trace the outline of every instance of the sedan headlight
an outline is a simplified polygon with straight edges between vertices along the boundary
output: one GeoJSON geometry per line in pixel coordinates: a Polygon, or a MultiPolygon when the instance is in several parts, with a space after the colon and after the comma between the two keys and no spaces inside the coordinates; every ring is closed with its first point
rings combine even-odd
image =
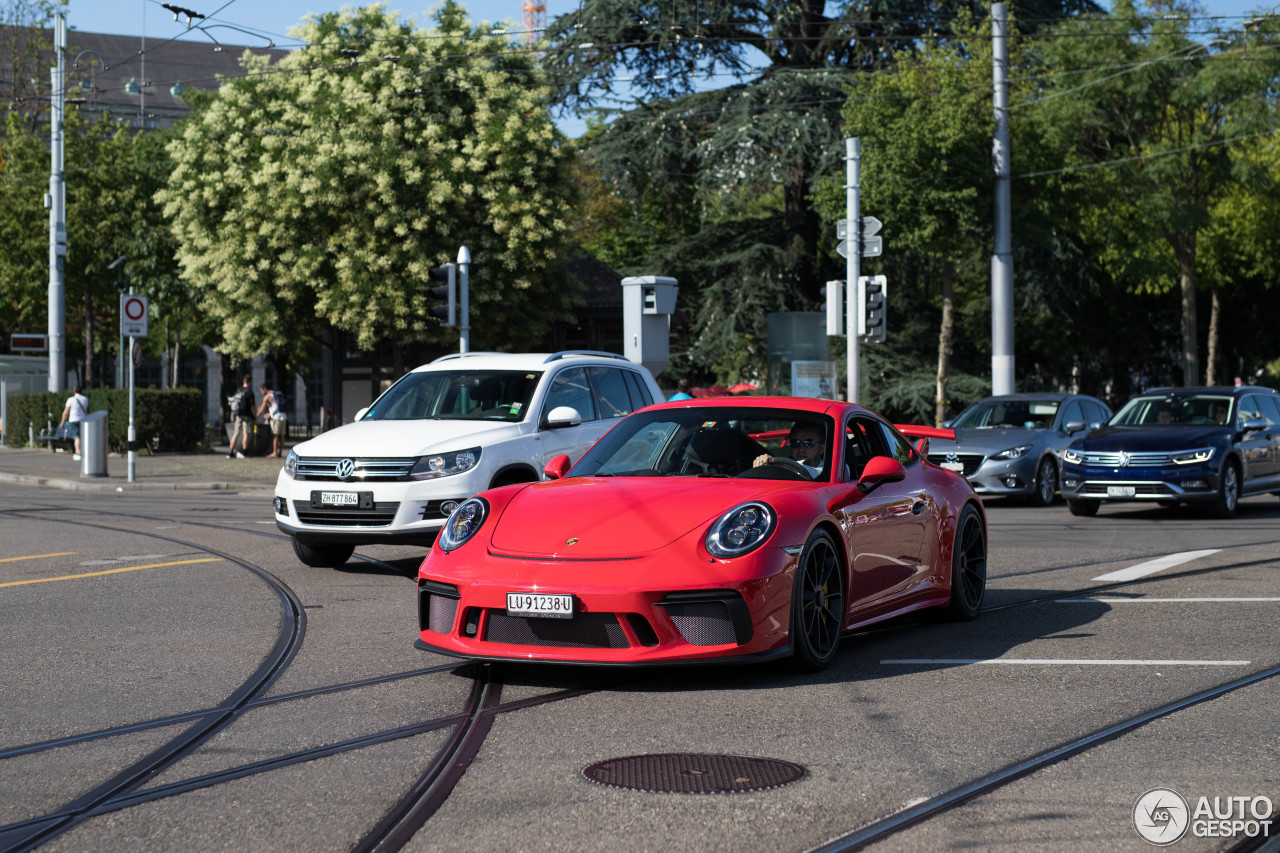
{"type": "Polygon", "coordinates": [[[411,470],[409,475],[412,479],[425,480],[462,473],[476,466],[481,456],[481,447],[475,447],[469,449],[429,455],[421,457],[411,470]]]}
{"type": "Polygon", "coordinates": [[[1208,462],[1212,457],[1214,452],[1214,448],[1202,448],[1174,454],[1170,457],[1172,462],[1179,465],[1184,465],[1208,462]]]}
{"type": "Polygon", "coordinates": [[[750,502],[736,507],[722,515],[711,527],[706,537],[705,544],[709,553],[716,557],[727,558],[741,556],[755,549],[767,540],[776,525],[776,515],[769,505],[759,502],[750,502]]]}
{"type": "Polygon", "coordinates": [[[439,534],[438,541],[442,549],[446,552],[454,550],[467,542],[479,530],[488,514],[489,506],[483,498],[473,497],[460,504],[449,516],[439,534]]]}
{"type": "Polygon", "coordinates": [[[299,459],[294,450],[290,449],[287,453],[283,471],[290,477],[295,477],[296,475],[299,459]]]}
{"type": "Polygon", "coordinates": [[[1031,444],[1026,444],[1004,450],[998,453],[994,454],[994,458],[1005,459],[1016,459],[1026,454],[1031,448],[1031,444]]]}
{"type": "Polygon", "coordinates": [[[1078,450],[1068,449],[1063,452],[1063,458],[1065,462],[1073,464],[1084,464],[1084,454],[1078,450]]]}

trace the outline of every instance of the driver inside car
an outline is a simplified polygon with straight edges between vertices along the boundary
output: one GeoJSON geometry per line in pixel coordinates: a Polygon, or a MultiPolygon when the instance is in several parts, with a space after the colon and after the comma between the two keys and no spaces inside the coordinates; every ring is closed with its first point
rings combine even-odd
{"type": "MultiPolygon", "coordinates": [[[[821,473],[825,454],[825,446],[822,431],[817,425],[808,423],[796,423],[789,432],[785,448],[791,459],[800,464],[812,479],[817,479],[821,473]]],[[[772,463],[776,458],[765,454],[754,458],[753,467],[758,467],[772,463]]]]}

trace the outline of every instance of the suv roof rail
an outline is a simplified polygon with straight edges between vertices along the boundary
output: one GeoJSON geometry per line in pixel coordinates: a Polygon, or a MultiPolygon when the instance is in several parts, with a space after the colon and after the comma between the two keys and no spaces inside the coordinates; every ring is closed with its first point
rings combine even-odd
{"type": "Polygon", "coordinates": [[[475,351],[477,352],[455,353],[446,354],[435,359],[431,362],[432,364],[444,361],[464,358],[469,357],[485,356],[504,355],[509,355],[509,353],[505,353],[493,351],[475,351]]]}
{"type": "Polygon", "coordinates": [[[545,359],[544,364],[567,357],[574,356],[587,356],[611,358],[630,362],[626,357],[618,354],[601,351],[581,350],[570,350],[568,351],[562,351],[552,354],[545,359]]]}

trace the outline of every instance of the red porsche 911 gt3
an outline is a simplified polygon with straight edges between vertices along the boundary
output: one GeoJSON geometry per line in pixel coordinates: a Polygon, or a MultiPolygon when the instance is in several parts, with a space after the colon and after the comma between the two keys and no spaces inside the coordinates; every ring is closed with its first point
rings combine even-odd
{"type": "Polygon", "coordinates": [[[985,595],[987,530],[983,507],[963,477],[927,462],[928,437],[952,437],[951,430],[892,425],[860,405],[818,399],[753,397],[688,400],[651,406],[625,417],[572,467],[563,455],[546,464],[547,481],[500,487],[467,500],[454,511],[419,569],[419,648],[472,659],[634,665],[755,660],[791,655],[797,668],[816,671],[833,660],[843,633],[911,611],[939,606],[955,619],[974,619],[985,595]]]}

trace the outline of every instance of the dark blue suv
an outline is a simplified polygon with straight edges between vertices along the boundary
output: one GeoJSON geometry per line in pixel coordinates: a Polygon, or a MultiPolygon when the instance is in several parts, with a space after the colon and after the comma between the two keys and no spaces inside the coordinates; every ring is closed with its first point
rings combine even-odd
{"type": "Polygon", "coordinates": [[[1131,399],[1105,426],[1070,444],[1062,456],[1061,491],[1073,516],[1095,516],[1102,501],[1146,501],[1169,507],[1178,503],[1202,503],[1214,517],[1232,517],[1240,497],[1268,493],[1280,494],[1280,396],[1272,389],[1255,386],[1152,389],[1131,399]]]}

